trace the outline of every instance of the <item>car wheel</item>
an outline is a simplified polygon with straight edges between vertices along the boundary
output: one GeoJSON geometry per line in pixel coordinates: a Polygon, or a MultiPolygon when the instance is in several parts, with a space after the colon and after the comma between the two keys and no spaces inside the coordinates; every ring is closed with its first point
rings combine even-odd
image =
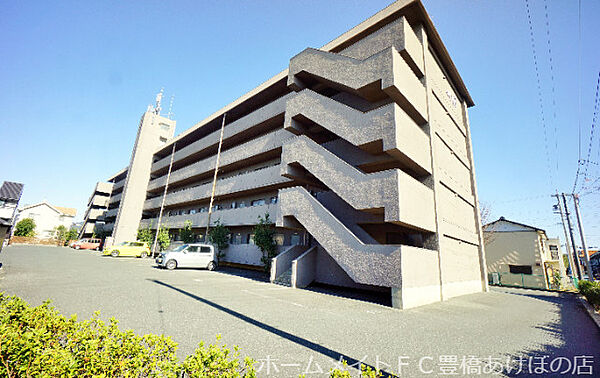
{"type": "Polygon", "coordinates": [[[77,250],[81,249],[80,248],[79,244],[78,246],[77,244],[74,248],[77,250]]]}
{"type": "Polygon", "coordinates": [[[165,266],[168,270],[172,270],[176,268],[177,267],[177,263],[176,261],[171,259],[172,260],[167,261],[166,265],[165,266]]]}
{"type": "Polygon", "coordinates": [[[141,253],[140,257],[142,258],[146,258],[148,255],[148,253],[144,251],[144,252],[141,253]]]}
{"type": "Polygon", "coordinates": [[[111,252],[111,256],[113,257],[117,257],[119,256],[119,252],[118,250],[114,250],[111,252]]]}
{"type": "Polygon", "coordinates": [[[215,270],[217,266],[215,262],[213,261],[212,261],[208,264],[207,268],[209,271],[213,271],[215,270]]]}

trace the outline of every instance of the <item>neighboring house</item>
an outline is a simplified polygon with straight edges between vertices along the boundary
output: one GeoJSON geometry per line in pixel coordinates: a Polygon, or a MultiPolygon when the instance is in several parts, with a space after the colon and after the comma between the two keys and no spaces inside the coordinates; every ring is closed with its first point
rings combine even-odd
{"type": "Polygon", "coordinates": [[[483,226],[487,269],[492,282],[496,284],[534,288],[547,289],[555,287],[555,276],[560,275],[561,285],[565,285],[568,281],[560,246],[560,240],[556,238],[549,238],[543,229],[508,220],[502,217],[498,220],[483,226]]]}
{"type": "Polygon", "coordinates": [[[76,213],[76,209],[56,206],[51,205],[46,202],[42,202],[37,204],[26,206],[19,210],[17,217],[16,223],[25,218],[32,218],[36,225],[35,231],[36,233],[36,237],[41,239],[52,238],[55,232],[55,228],[61,225],[65,226],[67,229],[71,227],[76,213]]]}
{"type": "Polygon", "coordinates": [[[5,181],[0,188],[0,252],[4,244],[4,240],[8,234],[10,235],[12,226],[14,225],[14,221],[17,211],[18,204],[22,194],[24,185],[20,183],[5,181]]]}
{"type": "Polygon", "coordinates": [[[388,293],[393,307],[409,308],[487,289],[468,115],[468,108],[474,104],[467,89],[422,3],[414,0],[397,1],[319,49],[307,48],[291,58],[286,69],[179,135],[174,137],[175,121],[161,115],[160,99],[143,114],[128,165],[108,180],[113,186],[103,220],[115,243],[135,240],[139,226],[155,228],[160,224],[172,230],[181,229],[188,220],[198,241],[203,241],[208,221],[219,221],[231,231],[231,241],[220,263],[261,269],[262,253],[254,243],[254,229],[260,216],[269,215],[274,224],[279,253],[272,274],[273,280],[289,278],[291,286],[302,287],[315,283],[388,293]],[[222,146],[214,202],[210,205],[217,151],[222,134],[222,146]]]}

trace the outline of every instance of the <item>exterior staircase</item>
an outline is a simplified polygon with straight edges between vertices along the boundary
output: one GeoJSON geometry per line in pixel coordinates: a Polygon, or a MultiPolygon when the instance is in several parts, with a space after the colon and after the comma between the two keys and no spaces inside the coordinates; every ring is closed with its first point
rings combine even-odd
{"type": "Polygon", "coordinates": [[[395,47],[390,47],[363,60],[355,59],[342,55],[312,48],[308,48],[290,60],[288,79],[288,87],[298,92],[305,88],[304,80],[316,80],[336,88],[356,94],[370,101],[377,101],[389,96],[398,104],[419,124],[427,123],[426,89],[400,54],[395,47]]]}
{"type": "Polygon", "coordinates": [[[394,169],[368,174],[363,173],[306,136],[302,135],[292,139],[283,146],[282,156],[281,175],[288,178],[303,180],[303,172],[295,167],[300,165],[357,210],[383,209],[386,221],[407,224],[413,227],[429,231],[435,230],[433,192],[424,185],[399,169],[394,169]],[[417,202],[422,211],[402,211],[402,206],[413,207],[417,202]]]}
{"type": "Polygon", "coordinates": [[[282,286],[291,287],[292,270],[291,266],[289,269],[278,276],[273,282],[274,283],[282,286]]]}

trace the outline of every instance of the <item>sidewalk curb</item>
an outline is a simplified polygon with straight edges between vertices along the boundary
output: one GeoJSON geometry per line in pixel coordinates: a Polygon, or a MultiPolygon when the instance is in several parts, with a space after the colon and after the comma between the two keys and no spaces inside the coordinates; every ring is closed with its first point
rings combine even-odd
{"type": "Polygon", "coordinates": [[[600,314],[596,313],[590,303],[581,295],[577,295],[578,299],[585,309],[590,317],[594,322],[600,331],[600,314]]]}

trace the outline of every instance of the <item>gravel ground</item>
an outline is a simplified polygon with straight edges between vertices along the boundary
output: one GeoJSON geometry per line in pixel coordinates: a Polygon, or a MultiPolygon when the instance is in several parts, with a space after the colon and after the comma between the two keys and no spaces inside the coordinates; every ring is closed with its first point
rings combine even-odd
{"type": "Polygon", "coordinates": [[[459,375],[489,376],[496,371],[508,376],[527,376],[537,371],[546,377],[561,364],[555,375],[567,369],[567,359],[572,367],[569,373],[586,373],[591,365],[593,375],[600,376],[600,332],[572,295],[520,289],[496,288],[487,293],[469,295],[409,310],[396,310],[380,304],[340,296],[338,292],[323,290],[300,290],[269,284],[261,274],[233,269],[211,271],[190,269],[169,271],[156,268],[150,259],[101,257],[99,252],[77,251],[66,248],[35,246],[8,246],[0,256],[0,291],[20,296],[35,306],[48,298],[64,315],[77,314],[80,319],[89,318],[95,310],[100,310],[104,319],[115,317],[120,320],[120,326],[141,333],[157,333],[171,336],[180,344],[179,357],[190,354],[201,340],[212,342],[219,333],[224,344],[241,346],[241,353],[257,360],[260,376],[289,377],[304,373],[309,377],[323,376],[342,357],[351,363],[362,362],[402,376],[433,375],[455,372],[459,375]]]}

